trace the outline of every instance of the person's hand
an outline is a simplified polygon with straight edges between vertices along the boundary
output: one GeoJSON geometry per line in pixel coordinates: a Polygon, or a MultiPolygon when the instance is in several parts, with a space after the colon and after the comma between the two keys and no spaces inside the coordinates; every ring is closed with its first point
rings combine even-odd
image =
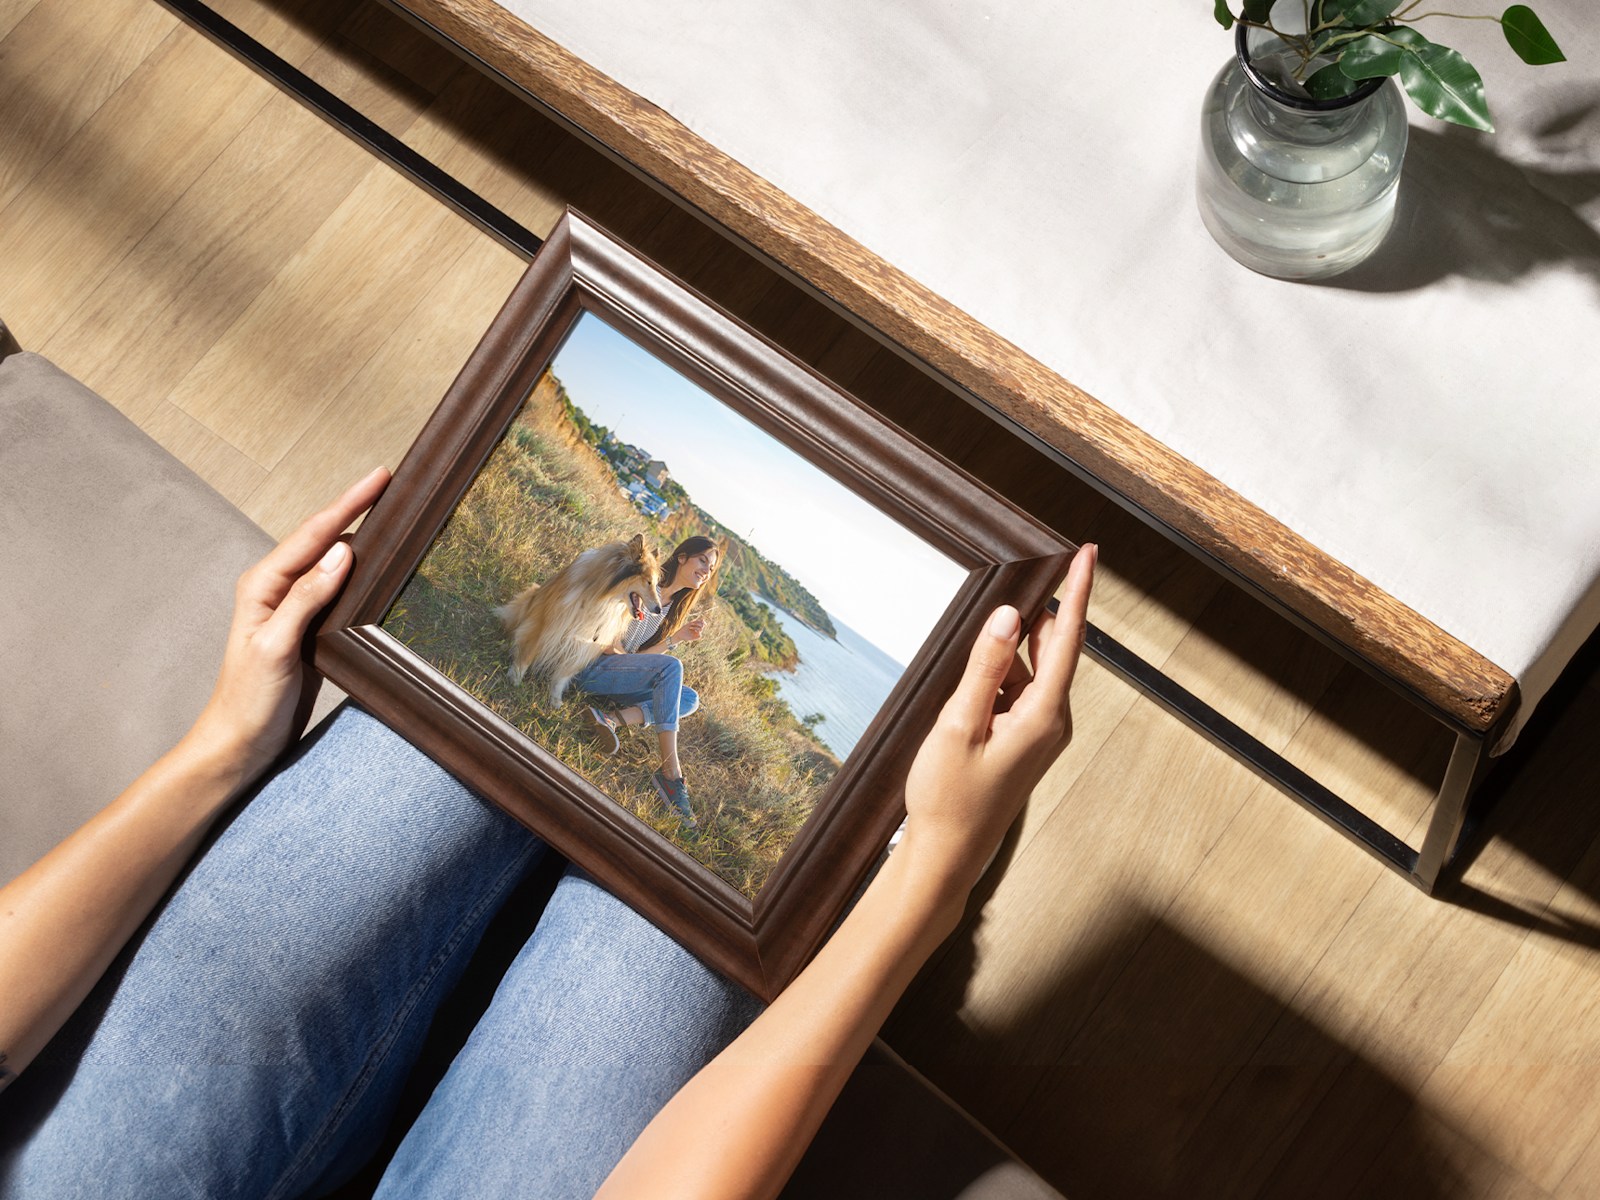
{"type": "Polygon", "coordinates": [[[1030,633],[1031,674],[1019,659],[1020,617],[1009,605],[995,611],[976,641],[963,676],[915,758],[906,783],[907,828],[898,853],[912,852],[956,886],[971,890],[1039,779],[1072,738],[1069,692],[1085,637],[1087,606],[1099,549],[1085,544],[1073,558],[1060,599],[1059,615],[1044,614],[1030,633]]]}
{"type": "Polygon", "coordinates": [[[332,504],[312,516],[238,579],[235,611],[216,687],[192,734],[213,753],[237,770],[241,786],[267,768],[305,726],[321,679],[303,660],[303,646],[310,621],[337,595],[352,565],[352,551],[339,536],[357,517],[372,506],[389,482],[389,471],[379,468],[352,486],[332,504]]]}
{"type": "Polygon", "coordinates": [[[693,617],[678,629],[673,636],[674,640],[685,641],[694,641],[700,639],[705,626],[705,617],[693,617]]]}

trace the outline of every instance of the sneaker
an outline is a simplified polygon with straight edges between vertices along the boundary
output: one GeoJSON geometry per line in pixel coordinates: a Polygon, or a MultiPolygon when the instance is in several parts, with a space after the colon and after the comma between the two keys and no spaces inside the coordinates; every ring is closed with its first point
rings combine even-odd
{"type": "Polygon", "coordinates": [[[621,746],[617,731],[618,720],[590,705],[589,710],[593,723],[591,733],[596,749],[602,754],[615,755],[621,746]]]}
{"type": "Polygon", "coordinates": [[[692,830],[697,826],[691,809],[685,781],[681,778],[667,779],[659,769],[652,775],[652,780],[662,801],[675,809],[679,814],[685,827],[692,830]]]}

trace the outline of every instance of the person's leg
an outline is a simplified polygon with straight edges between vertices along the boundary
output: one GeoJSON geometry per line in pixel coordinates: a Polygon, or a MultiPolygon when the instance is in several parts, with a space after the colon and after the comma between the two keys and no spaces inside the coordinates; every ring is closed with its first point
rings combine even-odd
{"type": "MultiPolygon", "coordinates": [[[[618,707],[611,714],[623,727],[648,727],[655,721],[650,691],[609,697],[618,707]]],[[[699,694],[685,684],[680,687],[679,721],[697,711],[699,706],[699,694]]]]}
{"type": "Polygon", "coordinates": [[[682,685],[680,691],[680,701],[678,713],[679,720],[696,712],[699,706],[699,700],[698,693],[687,685],[682,685]]]}
{"type": "MultiPolygon", "coordinates": [[[[677,811],[684,824],[692,831],[695,821],[676,741],[684,688],[682,662],[670,655],[644,654],[604,655],[574,679],[580,688],[591,695],[619,697],[632,704],[637,697],[649,695],[642,711],[656,724],[660,767],[650,780],[662,801],[677,811]]],[[[607,727],[605,752],[616,751],[615,731],[607,727]]]]}
{"type": "Polygon", "coordinates": [[[592,695],[606,697],[625,706],[647,705],[644,724],[654,723],[663,731],[676,730],[681,709],[683,674],[681,661],[671,655],[641,653],[602,656],[576,677],[573,682],[582,690],[592,695]]]}
{"type": "Polygon", "coordinates": [[[660,1106],[755,1017],[760,1005],[746,992],[722,978],[583,874],[569,870],[528,943],[502,982],[490,1007],[394,1156],[376,1196],[380,1200],[434,1197],[533,1200],[587,1200],[660,1106]]]}
{"type": "Polygon", "coordinates": [[[145,1198],[161,1195],[288,1197],[359,1163],[382,1132],[394,1094],[413,1061],[434,1009],[456,980],[494,910],[542,851],[542,843],[463,787],[384,725],[349,707],[266,784],[206,850],[149,926],[42,1056],[0,1098],[0,1198],[145,1198]]]}

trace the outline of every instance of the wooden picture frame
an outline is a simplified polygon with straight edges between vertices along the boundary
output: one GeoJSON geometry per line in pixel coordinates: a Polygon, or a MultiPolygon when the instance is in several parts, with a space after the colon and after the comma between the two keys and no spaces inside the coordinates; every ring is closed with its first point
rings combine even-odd
{"type": "Polygon", "coordinates": [[[1044,609],[1076,548],[574,212],[567,214],[550,236],[398,469],[387,491],[355,534],[352,577],[313,639],[315,667],[473,789],[492,800],[709,964],[766,1000],[776,996],[814,953],[879,860],[903,815],[902,784],[912,757],[963,669],[977,631],[996,605],[1010,602],[1030,620],[1044,609]],[[748,897],[624,809],[573,769],[454,683],[380,626],[576,323],[587,314],[597,317],[954,563],[964,573],[953,598],[760,890],[748,897]]]}

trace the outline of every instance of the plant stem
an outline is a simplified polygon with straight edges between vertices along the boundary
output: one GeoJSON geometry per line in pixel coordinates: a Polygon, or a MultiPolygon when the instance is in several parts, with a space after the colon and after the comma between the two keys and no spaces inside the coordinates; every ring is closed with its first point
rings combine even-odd
{"type": "Polygon", "coordinates": [[[1404,18],[1409,22],[1414,22],[1429,17],[1444,17],[1456,19],[1492,21],[1498,23],[1502,23],[1502,18],[1493,15],[1479,14],[1470,15],[1466,14],[1459,14],[1441,11],[1421,13],[1414,17],[1404,18]]]}

